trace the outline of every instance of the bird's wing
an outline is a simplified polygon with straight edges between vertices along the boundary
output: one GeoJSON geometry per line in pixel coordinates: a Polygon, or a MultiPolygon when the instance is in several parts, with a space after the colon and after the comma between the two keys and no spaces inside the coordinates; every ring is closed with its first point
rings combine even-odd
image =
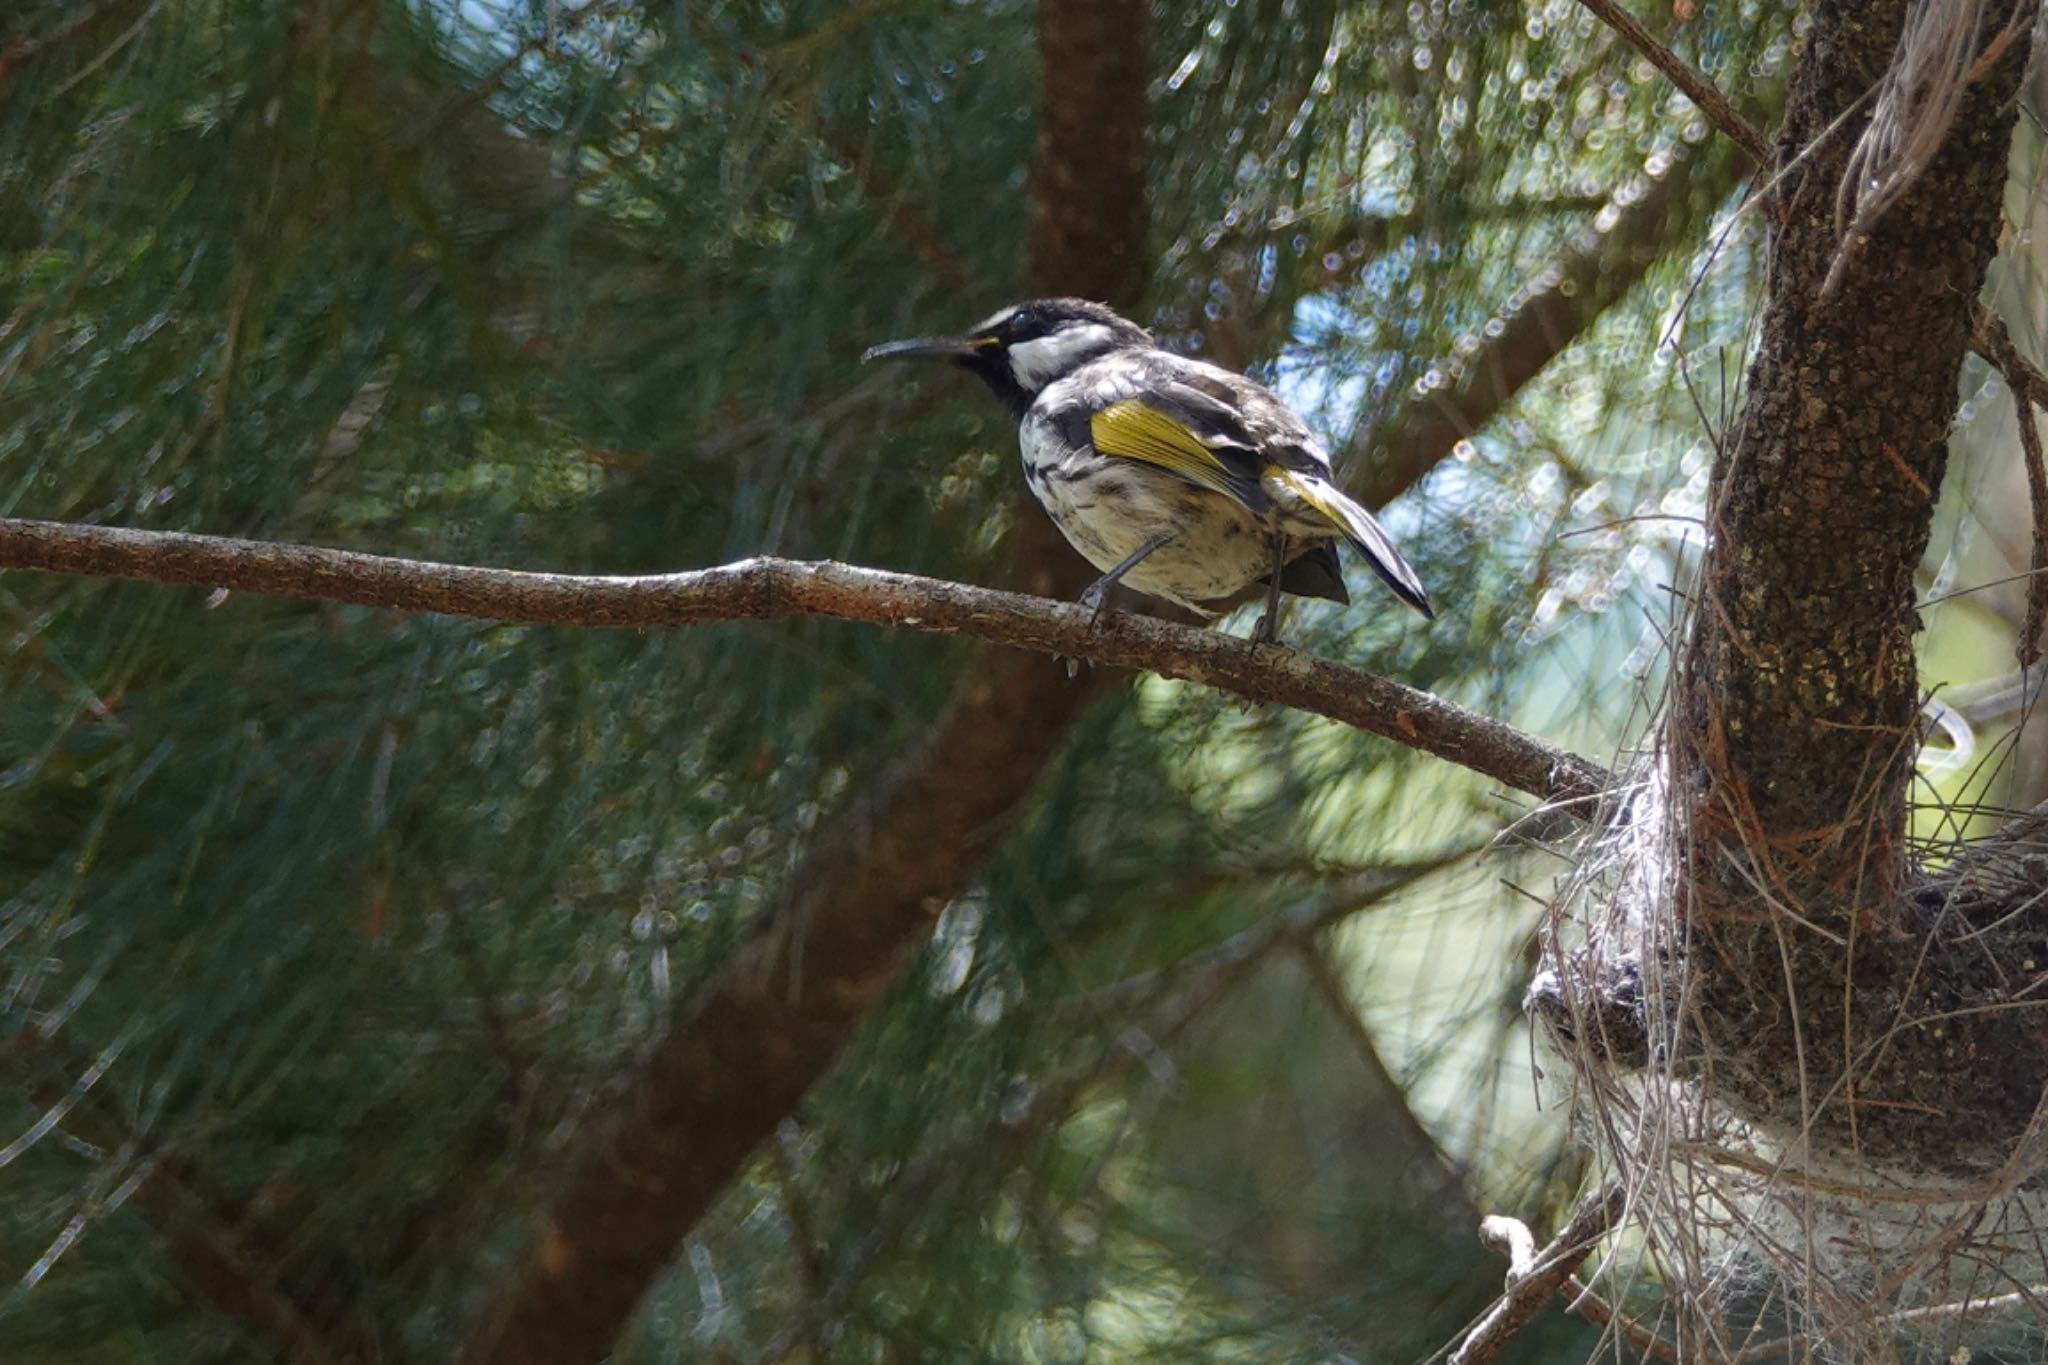
{"type": "Polygon", "coordinates": [[[1229,496],[1256,513],[1263,513],[1271,506],[1258,475],[1260,465],[1254,452],[1211,444],[1152,397],[1123,399],[1090,415],[1090,435],[1097,451],[1104,455],[1141,461],[1166,471],[1191,484],[1229,496]]]}
{"type": "Polygon", "coordinates": [[[1330,457],[1305,422],[1269,389],[1245,377],[1203,362],[1168,355],[1155,380],[1161,399],[1210,440],[1257,452],[1265,463],[1285,469],[1329,473],[1330,457]]]}
{"type": "Polygon", "coordinates": [[[1428,597],[1417,575],[1370,512],[1344,492],[1332,475],[1328,455],[1304,422],[1272,392],[1250,380],[1204,363],[1176,358],[1170,374],[1160,375],[1156,387],[1160,400],[1207,441],[1254,451],[1261,480],[1272,482],[1270,495],[1321,518],[1352,543],[1397,596],[1428,617],[1434,614],[1428,597]]]}
{"type": "Polygon", "coordinates": [[[1089,436],[1098,454],[1141,461],[1170,473],[1188,483],[1229,496],[1253,512],[1264,515],[1272,504],[1261,482],[1267,459],[1210,410],[1219,406],[1195,392],[1193,403],[1151,366],[1138,383],[1118,386],[1122,395],[1088,415],[1089,436]]]}
{"type": "Polygon", "coordinates": [[[1277,500],[1299,515],[1320,519],[1353,544],[1397,596],[1427,616],[1434,613],[1421,581],[1370,512],[1345,493],[1332,476],[1328,455],[1304,422],[1272,392],[1253,381],[1214,366],[1155,350],[1100,362],[1118,368],[1094,387],[1099,401],[1109,400],[1089,416],[1090,437],[1100,454],[1144,461],[1201,487],[1224,493],[1263,516],[1277,500]]]}
{"type": "Polygon", "coordinates": [[[1320,472],[1272,469],[1274,479],[1297,499],[1332,524],[1351,543],[1395,595],[1429,619],[1434,617],[1434,610],[1423,584],[1371,513],[1320,472]]]}

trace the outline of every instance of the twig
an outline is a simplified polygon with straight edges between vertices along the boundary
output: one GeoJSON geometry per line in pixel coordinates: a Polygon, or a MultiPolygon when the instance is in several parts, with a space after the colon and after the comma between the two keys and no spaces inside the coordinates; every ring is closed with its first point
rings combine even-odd
{"type": "Polygon", "coordinates": [[[1510,1264],[1506,1278],[1511,1284],[1526,1276],[1535,1265],[1536,1247],[1533,1231],[1522,1220],[1500,1215],[1488,1215],[1479,1222],[1478,1235],[1482,1246],[1507,1256],[1510,1264]]]}
{"type": "Polygon", "coordinates": [[[1076,1001],[1085,1011],[1106,1016],[1136,1007],[1173,983],[1232,970],[1287,944],[1308,942],[1324,929],[1381,902],[1420,880],[1480,851],[1485,845],[1455,848],[1399,865],[1367,867],[1317,889],[1317,895],[1256,923],[1222,941],[1167,964],[1124,977],[1088,991],[1076,1001]]]}
{"type": "Polygon", "coordinates": [[[1531,1321],[1550,1298],[1564,1288],[1604,1236],[1614,1228],[1625,1206],[1624,1189],[1618,1181],[1611,1181],[1583,1200],[1566,1225],[1540,1254],[1532,1255],[1533,1239],[1514,1219],[1490,1218],[1481,1223],[1480,1236],[1491,1248],[1508,1251],[1511,1259],[1505,1292],[1451,1355],[1447,1365],[1482,1365],[1495,1359],[1519,1331],[1531,1321]]]}
{"type": "MultiPolygon", "coordinates": [[[[275,1339],[280,1358],[307,1365],[325,1365],[364,1358],[328,1336],[341,1333],[342,1323],[321,1317],[279,1284],[276,1262],[246,1210],[226,1207],[195,1189],[185,1166],[168,1153],[151,1150],[145,1136],[108,1108],[94,1088],[133,1035],[125,1032],[89,1065],[54,1036],[32,1027],[10,1040],[22,1053],[49,1052],[46,1062],[65,1069],[62,1086],[31,1072],[9,1077],[14,1086],[46,1111],[36,1126],[42,1136],[57,1130],[118,1156],[103,1163],[99,1176],[106,1185],[74,1214],[57,1240],[68,1247],[95,1218],[117,1207],[119,1191],[146,1215],[169,1249],[171,1262],[186,1286],[215,1309],[275,1339]]],[[[53,1244],[29,1273],[39,1278],[63,1248],[53,1244]]]]}
{"type": "Polygon", "coordinates": [[[57,85],[45,98],[53,101],[60,98],[89,77],[143,32],[163,7],[163,0],[152,0],[144,12],[108,46],[57,85]]]}
{"type": "Polygon", "coordinates": [[[2048,406],[2048,379],[2020,354],[2003,321],[1979,300],[1972,314],[1972,347],[1998,370],[2014,398],[2017,423],[2029,493],[2032,527],[2027,607],[2017,653],[2022,668],[2030,667],[2041,657],[2043,628],[2048,619],[2048,545],[2048,470],[2037,423],[2036,407],[2048,406]]]}
{"type": "Polygon", "coordinates": [[[1973,48],[1985,0],[1950,0],[1941,4],[1916,4],[1906,7],[1896,49],[1877,88],[1870,117],[1860,133],[1835,189],[1834,218],[1840,244],[1822,287],[1821,298],[1832,298],[1852,258],[1867,240],[1874,224],[1921,176],[1945,142],[1973,81],[1973,48]]]}
{"type": "Polygon", "coordinates": [[[1141,616],[1112,612],[1096,622],[1086,608],[1024,595],[842,564],[758,558],[698,571],[634,577],[580,576],[425,562],[294,544],[0,518],[0,566],[236,590],[530,624],[608,628],[649,628],[814,615],[956,635],[1114,667],[1147,669],[1254,700],[1309,711],[1447,759],[1545,800],[1585,801],[1612,785],[1606,769],[1514,728],[1418,690],[1346,666],[1141,616]]]}
{"type": "Polygon", "coordinates": [[[1739,113],[1715,85],[1647,31],[1614,0],[1578,0],[1582,6],[1619,35],[1660,71],[1760,168],[1772,165],[1775,157],[1767,139],[1739,113]]]}
{"type": "Polygon", "coordinates": [[[2031,520],[2030,574],[2025,618],[2016,656],[2022,668],[2031,666],[2042,656],[2041,638],[2044,622],[2048,622],[2048,576],[2041,571],[2048,566],[2048,468],[2045,464],[2035,409],[2041,398],[2030,390],[2016,409],[2016,417],[2029,493],[2031,520]]]}
{"type": "MultiPolygon", "coordinates": [[[[1295,953],[1307,972],[1310,985],[1350,1043],[1378,1096],[1387,1122],[1402,1132],[1415,1159],[1404,1167],[1403,1180],[1420,1183],[1434,1176],[1436,1202],[1443,1216],[1476,1214],[1470,1189],[1455,1163],[1415,1114],[1403,1084],[1385,1064],[1371,1030],[1331,958],[1328,943],[1299,937],[1294,944],[1295,953]]],[[[1480,1239],[1491,1247],[1488,1229],[1514,1220],[1488,1218],[1480,1220],[1480,1239]]],[[[1527,1227],[1517,1224],[1528,1237],[1527,1227]]]]}
{"type": "MultiPolygon", "coordinates": [[[[2048,1295],[2048,1284],[1982,1298],[1968,1298],[1872,1315],[1867,1319],[1874,1324],[1896,1327],[1919,1327],[1996,1313],[2029,1305],[2039,1313],[2044,1295],[2048,1295]]],[[[1823,1341],[1815,1336],[1793,1336],[1770,1339],[1745,1348],[1731,1358],[1729,1365],[1742,1365],[1806,1354],[1823,1341]]]]}
{"type": "Polygon", "coordinates": [[[1637,1351],[1644,1356],[1654,1354],[1666,1360],[1683,1361],[1677,1348],[1632,1316],[1618,1309],[1575,1275],[1567,1278],[1562,1292],[1568,1297],[1571,1308],[1594,1325],[1617,1332],[1637,1351]]]}
{"type": "Polygon", "coordinates": [[[1998,368],[2009,384],[2018,380],[2018,386],[2037,396],[2048,395],[2048,375],[2020,353],[2003,320],[1980,302],[1972,312],[1972,344],[1975,349],[1998,368]]]}

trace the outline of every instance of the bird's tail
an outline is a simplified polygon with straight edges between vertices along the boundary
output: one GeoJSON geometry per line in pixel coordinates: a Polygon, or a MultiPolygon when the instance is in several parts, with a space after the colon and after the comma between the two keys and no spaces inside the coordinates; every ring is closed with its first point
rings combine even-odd
{"type": "Polygon", "coordinates": [[[1284,477],[1305,502],[1339,529],[1396,596],[1429,619],[1435,615],[1422,582],[1370,512],[1328,480],[1316,474],[1288,470],[1284,477]]]}

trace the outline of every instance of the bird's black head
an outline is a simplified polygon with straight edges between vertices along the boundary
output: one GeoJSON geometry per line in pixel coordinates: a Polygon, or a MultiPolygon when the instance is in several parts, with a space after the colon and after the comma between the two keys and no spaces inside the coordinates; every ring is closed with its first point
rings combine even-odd
{"type": "Polygon", "coordinates": [[[870,348],[862,359],[937,359],[951,361],[979,376],[1014,415],[1021,415],[1043,389],[1091,361],[1118,350],[1152,344],[1147,332],[1103,305],[1073,297],[1034,300],[1003,309],[957,338],[923,338],[887,343],[870,348]]]}

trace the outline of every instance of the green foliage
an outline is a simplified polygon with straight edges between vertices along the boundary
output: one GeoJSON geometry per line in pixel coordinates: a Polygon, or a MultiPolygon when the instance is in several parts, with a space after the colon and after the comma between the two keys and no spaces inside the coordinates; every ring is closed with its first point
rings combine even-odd
{"type": "MultiPolygon", "coordinates": [[[[8,514],[309,541],[432,558],[620,574],[779,552],[991,582],[1019,501],[1010,431],[964,382],[857,368],[865,343],[969,320],[1018,290],[1039,79],[1023,3],[588,5],[112,0],[31,6],[0,29],[0,506],[8,514]]],[[[310,1359],[261,1298],[335,1359],[445,1359],[520,1252],[578,1123],[777,903],[797,855],[889,761],[915,749],[972,652],[928,639],[814,621],[633,636],[534,630],[164,588],[8,575],[0,595],[0,1340],[10,1361],[310,1359]]],[[[1379,742],[1147,681],[1081,726],[1024,822],[836,1072],[681,1255],[619,1360],[867,1359],[1414,1359],[1448,1337],[1496,1283],[1463,1215],[1482,1194],[1557,1200],[1556,1134],[1496,1108],[1497,1058],[1519,1047],[1510,967],[1529,922],[1487,873],[1423,877],[1383,900],[1359,890],[1365,871],[1474,844],[1501,822],[1492,792],[1379,742]],[[1215,957],[1277,914],[1329,899],[1354,926],[1215,957]],[[1370,998],[1363,1035],[1310,981],[1316,954],[1370,998]]],[[[1383,418],[1653,154],[1707,155],[1695,117],[1571,4],[1231,2],[1156,7],[1152,315],[1163,337],[1273,377],[1341,443],[1383,418]]],[[[1639,626],[1599,612],[1670,565],[1661,532],[1561,549],[1555,530],[1627,514],[1668,486],[1694,417],[1674,374],[1649,369],[1718,196],[1686,201],[1649,282],[1389,518],[1449,611],[1425,632],[1360,576],[1354,608],[1298,611],[1296,641],[1537,723],[1568,711],[1577,740],[1612,745],[1633,693],[1605,683],[1639,626]]],[[[1744,99],[1767,100],[1785,39],[1773,18],[1710,2],[1681,36],[1744,99]]],[[[1688,314],[1695,334],[1739,350],[1745,237],[1688,314]]]]}

